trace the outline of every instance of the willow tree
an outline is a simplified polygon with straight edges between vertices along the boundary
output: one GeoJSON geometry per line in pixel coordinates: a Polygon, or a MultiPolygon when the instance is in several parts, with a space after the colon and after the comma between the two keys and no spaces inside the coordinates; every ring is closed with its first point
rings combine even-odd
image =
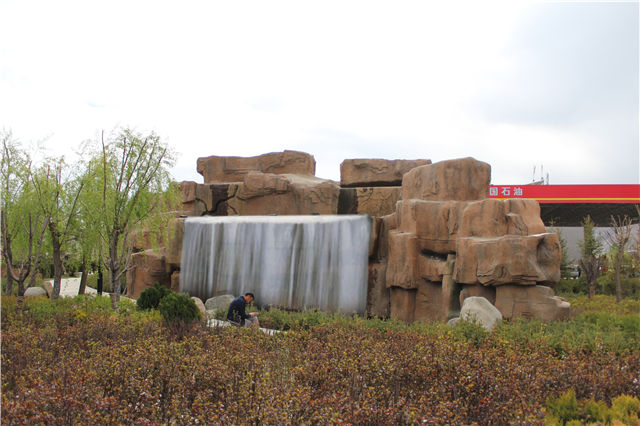
{"type": "Polygon", "coordinates": [[[130,260],[132,252],[132,232],[145,224],[163,219],[175,195],[168,192],[171,186],[169,171],[175,161],[175,154],[154,132],[144,135],[133,130],[123,128],[115,131],[112,136],[106,139],[103,131],[100,143],[100,150],[94,153],[88,169],[94,178],[90,180],[92,187],[86,193],[84,205],[91,213],[91,223],[98,228],[99,238],[105,253],[104,264],[109,273],[110,289],[114,306],[121,291],[121,281],[130,267],[130,260]]]}
{"type": "Polygon", "coordinates": [[[11,132],[3,131],[1,135],[2,143],[2,157],[0,169],[2,192],[0,215],[0,226],[2,257],[5,263],[7,275],[5,293],[11,294],[14,281],[18,286],[18,296],[23,296],[27,287],[35,282],[35,276],[40,258],[48,218],[38,212],[35,195],[29,183],[30,169],[31,160],[28,154],[12,137],[11,132]],[[25,287],[26,280],[31,275],[32,279],[25,287]]]}
{"type": "Polygon", "coordinates": [[[73,241],[78,229],[78,223],[77,218],[80,205],[79,199],[84,187],[86,176],[80,163],[71,166],[66,163],[63,157],[58,158],[48,158],[36,169],[31,172],[31,183],[37,195],[38,204],[43,215],[48,218],[47,226],[50,238],[52,251],[52,261],[54,268],[54,282],[52,298],[57,298],[60,292],[61,282],[64,269],[63,264],[63,257],[69,244],[73,241]]]}

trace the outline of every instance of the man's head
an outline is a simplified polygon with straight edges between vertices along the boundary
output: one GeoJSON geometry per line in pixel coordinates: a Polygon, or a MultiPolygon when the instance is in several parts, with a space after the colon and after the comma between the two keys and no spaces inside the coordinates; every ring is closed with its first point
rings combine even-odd
{"type": "Polygon", "coordinates": [[[244,298],[247,304],[251,303],[255,298],[253,293],[249,292],[247,292],[246,294],[245,292],[244,298]]]}

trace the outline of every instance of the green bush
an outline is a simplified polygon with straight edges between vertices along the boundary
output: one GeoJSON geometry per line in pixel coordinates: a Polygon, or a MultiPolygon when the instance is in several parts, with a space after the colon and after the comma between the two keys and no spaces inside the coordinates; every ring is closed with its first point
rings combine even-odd
{"type": "Polygon", "coordinates": [[[592,398],[583,400],[577,400],[574,389],[570,389],[561,395],[555,398],[548,398],[546,406],[547,416],[544,424],[551,425],[610,424],[615,420],[626,425],[635,425],[640,424],[638,417],[640,413],[640,400],[636,397],[623,394],[612,399],[611,408],[608,407],[604,401],[596,401],[592,398]]]}
{"type": "Polygon", "coordinates": [[[162,298],[158,306],[158,309],[166,323],[170,324],[177,321],[187,324],[197,320],[201,318],[201,314],[194,301],[186,294],[179,294],[172,292],[171,293],[162,298]]]}
{"type": "Polygon", "coordinates": [[[137,301],[138,309],[145,310],[153,309],[157,309],[161,300],[168,295],[172,293],[172,291],[166,287],[163,286],[157,283],[152,287],[148,288],[142,292],[140,296],[137,301]]]}
{"type": "MultiPolygon", "coordinates": [[[[632,298],[636,299],[640,298],[640,278],[635,278],[621,277],[621,283],[622,297],[627,298],[632,298]]],[[[615,286],[616,288],[615,273],[608,273],[598,279],[600,289],[603,294],[612,295],[616,294],[615,286]]]]}
{"type": "Polygon", "coordinates": [[[551,418],[549,423],[563,425],[573,420],[580,420],[580,409],[574,389],[570,389],[556,398],[550,398],[547,402],[546,408],[551,418]]]}
{"type": "Polygon", "coordinates": [[[562,279],[554,286],[554,290],[556,294],[563,295],[586,295],[588,292],[586,281],[584,277],[581,277],[577,279],[562,279]]]}

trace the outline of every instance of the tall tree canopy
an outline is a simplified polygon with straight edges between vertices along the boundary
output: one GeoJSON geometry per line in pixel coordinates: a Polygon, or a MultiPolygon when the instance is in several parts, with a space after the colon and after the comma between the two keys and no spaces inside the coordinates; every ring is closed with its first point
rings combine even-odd
{"type": "MultiPolygon", "coordinates": [[[[18,282],[18,296],[23,296],[26,289],[24,284],[29,275],[35,276],[42,248],[44,235],[49,218],[40,212],[37,203],[37,195],[30,184],[30,175],[31,159],[27,152],[14,140],[10,131],[1,131],[0,136],[2,143],[2,157],[0,169],[2,192],[2,196],[0,216],[0,225],[2,241],[2,256],[6,269],[6,278],[5,294],[11,294],[13,287],[13,282],[18,282]]],[[[35,282],[32,278],[31,284],[35,282]]]]}
{"type": "Polygon", "coordinates": [[[105,265],[110,274],[111,293],[119,294],[123,276],[129,268],[132,251],[131,237],[133,230],[145,224],[155,224],[169,219],[166,213],[175,198],[175,189],[170,184],[169,168],[175,163],[175,154],[154,132],[145,135],[130,129],[125,128],[116,130],[108,139],[103,133],[100,143],[101,150],[93,153],[88,169],[92,177],[88,182],[89,186],[83,199],[83,207],[88,210],[92,225],[98,227],[99,240],[105,249],[105,265]]]}

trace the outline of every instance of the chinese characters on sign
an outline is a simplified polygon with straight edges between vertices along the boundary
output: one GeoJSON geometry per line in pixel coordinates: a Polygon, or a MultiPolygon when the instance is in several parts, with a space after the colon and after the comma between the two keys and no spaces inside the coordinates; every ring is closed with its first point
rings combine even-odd
{"type": "Polygon", "coordinates": [[[489,189],[489,198],[523,198],[524,194],[523,188],[519,186],[491,186],[489,189]]]}

